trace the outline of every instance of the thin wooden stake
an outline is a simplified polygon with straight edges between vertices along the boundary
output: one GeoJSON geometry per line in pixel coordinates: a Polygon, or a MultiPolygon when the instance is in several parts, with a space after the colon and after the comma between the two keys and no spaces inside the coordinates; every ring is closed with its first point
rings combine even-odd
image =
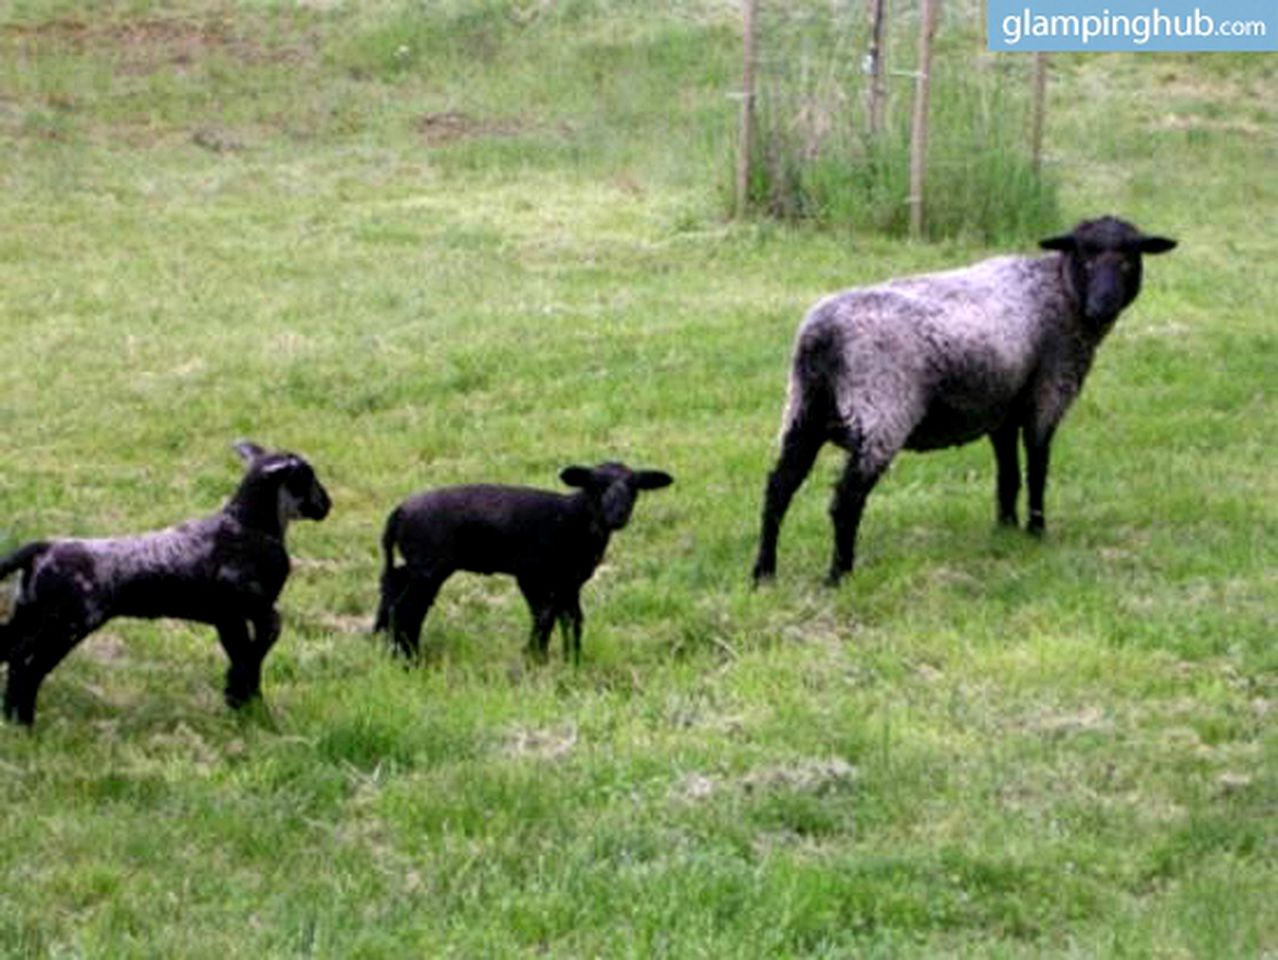
{"type": "Polygon", "coordinates": [[[736,216],[741,219],[746,215],[754,152],[755,126],[754,102],[755,98],[754,81],[756,0],[742,0],[743,64],[739,133],[739,147],[736,177],[736,216]]]}
{"type": "Polygon", "coordinates": [[[922,0],[917,67],[911,132],[910,187],[908,202],[910,209],[910,236],[914,239],[922,238],[924,222],[924,188],[928,131],[928,116],[930,93],[930,70],[932,58],[932,42],[936,28],[940,4],[940,0],[922,0]]]}
{"type": "Polygon", "coordinates": [[[1041,176],[1045,110],[1045,101],[1047,78],[1047,54],[1035,51],[1033,64],[1032,128],[1031,133],[1031,151],[1032,169],[1036,178],[1041,176]]]}
{"type": "Polygon", "coordinates": [[[878,138],[883,128],[886,93],[884,83],[885,69],[884,30],[886,0],[868,0],[871,24],[870,45],[867,54],[867,72],[869,77],[867,113],[868,121],[868,131],[871,138],[878,138]]]}

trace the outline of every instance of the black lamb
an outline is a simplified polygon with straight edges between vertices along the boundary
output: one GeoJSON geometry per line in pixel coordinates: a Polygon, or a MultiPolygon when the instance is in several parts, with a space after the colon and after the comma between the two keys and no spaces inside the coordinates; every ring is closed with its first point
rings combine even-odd
{"type": "Polygon", "coordinates": [[[385,562],[375,631],[389,630],[399,652],[416,659],[422,624],[442,584],[456,571],[514,575],[534,618],[527,650],[536,658],[546,660],[551,630],[558,619],[563,632],[565,657],[579,663],[583,617],[578,595],[603,558],[611,534],[626,526],[639,492],[667,487],[674,479],[664,471],[632,470],[621,463],[605,463],[593,468],[572,465],[561,472],[561,481],[579,492],[564,494],[524,487],[481,484],[440,488],[415,495],[390,512],[382,540],[385,562]],[[396,547],[405,564],[395,566],[396,547]]]}
{"type": "Polygon", "coordinates": [[[295,518],[322,520],[330,510],[331,500],[307,461],[294,453],[268,451],[243,440],[234,448],[248,466],[238,489],[220,511],[206,517],[138,536],[103,539],[61,539],[29,543],[0,561],[0,578],[22,572],[10,620],[0,626],[0,660],[9,663],[3,710],[7,719],[29,726],[34,722],[37,692],[43,679],[80,641],[113,617],[176,618],[214,625],[231,664],[226,675],[225,700],[235,708],[260,695],[261,664],[279,635],[280,621],[275,604],[291,568],[284,541],[288,523],[295,518]]]}

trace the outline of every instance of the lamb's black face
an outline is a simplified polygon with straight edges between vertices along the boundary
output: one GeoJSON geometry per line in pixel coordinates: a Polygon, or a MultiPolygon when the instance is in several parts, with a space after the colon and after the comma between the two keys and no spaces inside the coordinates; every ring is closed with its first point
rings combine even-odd
{"type": "Polygon", "coordinates": [[[673,483],[673,477],[663,471],[643,470],[632,470],[624,464],[616,462],[607,462],[593,468],[577,466],[565,468],[561,473],[561,478],[567,485],[582,488],[601,499],[605,521],[609,530],[620,530],[627,524],[640,491],[660,489],[673,483]]]}
{"type": "Polygon", "coordinates": [[[325,518],[331,509],[331,499],[309,463],[299,455],[285,451],[268,451],[248,441],[240,441],[235,446],[235,450],[249,464],[249,476],[277,484],[279,513],[282,525],[297,517],[319,521],[325,518]]]}
{"type": "Polygon", "coordinates": [[[1040,247],[1064,252],[1070,284],[1086,318],[1098,327],[1108,325],[1139,294],[1142,278],[1142,254],[1158,254],[1173,249],[1177,242],[1167,238],[1144,235],[1130,223],[1111,217],[1079,223],[1071,233],[1041,241],[1040,247]]]}
{"type": "Polygon", "coordinates": [[[326,490],[318,480],[311,466],[299,456],[288,454],[290,462],[285,468],[281,482],[281,503],[286,497],[294,503],[297,516],[317,521],[324,520],[331,508],[331,500],[326,490]]]}

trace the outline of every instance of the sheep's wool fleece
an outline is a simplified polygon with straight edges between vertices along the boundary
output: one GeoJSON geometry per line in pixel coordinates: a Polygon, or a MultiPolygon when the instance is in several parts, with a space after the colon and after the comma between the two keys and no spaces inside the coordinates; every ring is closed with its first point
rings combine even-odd
{"type": "Polygon", "coordinates": [[[837,441],[866,444],[861,453],[887,462],[901,448],[927,449],[964,443],[992,429],[1019,394],[1032,384],[1036,419],[1054,422],[1077,393],[1103,331],[1085,331],[1062,284],[1058,257],[999,257],[957,270],[905,278],[834,294],[813,306],[798,330],[785,424],[807,417],[814,397],[829,397],[837,441]]]}

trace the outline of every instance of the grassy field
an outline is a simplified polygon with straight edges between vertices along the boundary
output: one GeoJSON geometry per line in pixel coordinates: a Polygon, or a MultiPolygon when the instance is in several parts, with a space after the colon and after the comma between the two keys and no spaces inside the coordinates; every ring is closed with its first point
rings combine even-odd
{"type": "MultiPolygon", "coordinates": [[[[1278,281],[1278,60],[1272,56],[1111,55],[1055,59],[1047,141],[1068,221],[1109,211],[1181,240],[1177,252],[1148,262],[1145,294],[1120,321],[1056,441],[1045,542],[993,529],[993,459],[986,445],[899,460],[869,503],[857,575],[836,593],[818,587],[830,544],[824,505],[838,459],[828,452],[790,512],[776,586],[753,594],[747,584],[763,480],[774,453],[791,337],[804,308],[824,292],[892,275],[959,264],[992,252],[963,241],[914,246],[866,236],[725,220],[738,50],[730,3],[513,2],[115,2],[86,17],[70,0],[16,0],[0,5],[0,395],[0,549],[37,536],[137,531],[216,509],[239,477],[230,442],[241,435],[306,453],[335,497],[329,521],[295,526],[283,638],[265,667],[266,709],[234,716],[221,705],[222,654],[208,628],[118,620],[84,643],[44,685],[35,733],[0,728],[0,955],[18,957],[768,956],[1249,957],[1278,952],[1276,685],[1278,483],[1275,478],[1278,281]],[[672,471],[677,485],[646,497],[587,590],[583,665],[525,665],[526,609],[509,581],[457,576],[426,623],[426,665],[405,671],[367,634],[377,593],[377,540],[386,511],[413,489],[479,479],[554,486],[561,466],[613,458],[672,471]]],[[[953,8],[944,30],[973,29],[976,14],[953,8]]]]}

